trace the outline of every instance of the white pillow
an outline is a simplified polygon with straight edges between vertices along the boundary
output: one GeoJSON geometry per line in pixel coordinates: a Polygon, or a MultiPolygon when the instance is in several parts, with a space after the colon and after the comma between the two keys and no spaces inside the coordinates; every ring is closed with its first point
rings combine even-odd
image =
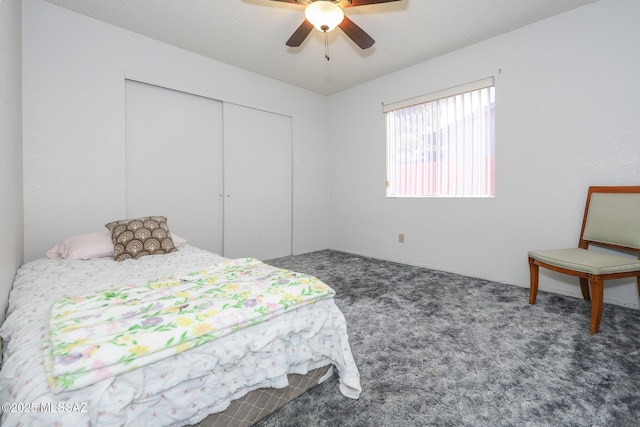
{"type": "MultiPolygon", "coordinates": [[[[105,257],[113,257],[114,253],[114,247],[110,231],[104,231],[94,232],[70,237],[66,239],[46,252],[49,259],[65,259],[84,260],[105,257]]],[[[171,233],[172,239],[176,248],[183,246],[188,242],[183,238],[171,233]]]]}
{"type": "Polygon", "coordinates": [[[51,259],[81,259],[83,260],[111,256],[113,255],[113,243],[111,239],[111,234],[107,231],[101,231],[69,237],[55,246],[47,252],[47,257],[51,259]]]}
{"type": "Polygon", "coordinates": [[[175,246],[177,248],[181,247],[186,245],[187,241],[187,240],[181,237],[174,234],[175,233],[170,233],[175,246]]]}

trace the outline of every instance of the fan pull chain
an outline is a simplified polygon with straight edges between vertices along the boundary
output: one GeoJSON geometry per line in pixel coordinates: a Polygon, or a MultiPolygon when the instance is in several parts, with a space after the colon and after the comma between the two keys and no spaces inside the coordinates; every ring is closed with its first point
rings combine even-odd
{"type": "Polygon", "coordinates": [[[325,57],[328,62],[330,60],[328,42],[328,32],[326,31],[324,31],[325,47],[325,57]]]}

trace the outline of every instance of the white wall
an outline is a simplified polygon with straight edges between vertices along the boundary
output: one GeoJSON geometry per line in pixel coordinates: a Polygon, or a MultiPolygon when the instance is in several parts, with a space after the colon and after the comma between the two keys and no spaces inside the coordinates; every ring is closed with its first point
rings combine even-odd
{"type": "MultiPolygon", "coordinates": [[[[640,184],[640,68],[640,24],[640,3],[636,0],[602,0],[595,3],[395,73],[332,96],[330,128],[332,132],[331,245],[336,249],[520,285],[528,286],[527,250],[575,246],[578,240],[587,186],[592,185],[615,185],[640,184]],[[381,103],[401,100],[492,75],[496,76],[497,196],[491,199],[385,199],[385,126],[381,103]],[[398,233],[405,233],[406,243],[398,244],[398,233]]],[[[609,282],[605,290],[605,301],[638,307],[635,280],[609,282]]],[[[540,289],[580,296],[577,280],[541,271],[540,289]]]]}
{"type": "Polygon", "coordinates": [[[22,107],[21,84],[21,0],[5,0],[0,3],[0,234],[2,241],[0,248],[0,325],[3,322],[9,294],[16,270],[22,262],[23,248],[23,210],[22,187],[22,107]]]}
{"type": "MultiPolygon", "coordinates": [[[[69,234],[93,230],[125,212],[124,149],[124,74],[129,73],[207,93],[219,99],[235,100],[294,115],[294,253],[301,253],[326,247],[528,286],[527,249],[576,245],[587,185],[640,183],[640,107],[635,99],[640,91],[639,27],[640,3],[635,0],[604,0],[569,12],[326,98],[205,58],[93,20],[39,0],[23,0],[23,14],[25,256],[29,260],[43,255],[46,249],[69,234]],[[496,76],[497,116],[497,196],[493,199],[385,199],[385,125],[380,105],[492,75],[496,76]],[[407,235],[405,244],[396,243],[398,232],[407,235]],[[330,157],[324,143],[331,140],[330,157]]],[[[610,282],[605,292],[606,301],[637,306],[639,301],[632,281],[610,282]]],[[[540,288],[580,296],[575,281],[543,272],[540,288]]]]}
{"type": "MultiPolygon", "coordinates": [[[[328,115],[325,97],[218,62],[185,51],[80,15],[41,0],[23,0],[24,129],[25,257],[27,261],[43,256],[48,248],[69,235],[102,229],[105,222],[125,216],[125,120],[124,78],[126,74],[222,100],[235,102],[293,116],[294,195],[293,200],[293,252],[298,253],[328,248],[328,223],[329,181],[326,174],[329,156],[325,126],[328,115]]],[[[186,168],[190,165],[175,165],[186,168]]]]}

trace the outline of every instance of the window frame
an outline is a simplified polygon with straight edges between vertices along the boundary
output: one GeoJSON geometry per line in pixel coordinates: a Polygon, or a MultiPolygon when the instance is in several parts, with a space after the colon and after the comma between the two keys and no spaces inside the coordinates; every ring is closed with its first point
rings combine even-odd
{"type": "MultiPolygon", "coordinates": [[[[383,105],[386,128],[386,162],[387,166],[386,197],[391,198],[442,198],[451,197],[474,198],[486,198],[495,197],[495,80],[493,76],[427,94],[383,105]],[[396,123],[409,116],[418,116],[418,137],[419,143],[414,143],[412,160],[421,164],[413,167],[422,178],[414,179],[422,182],[416,186],[422,189],[410,188],[408,183],[402,191],[398,191],[395,179],[398,175],[395,168],[403,166],[403,162],[394,161],[398,157],[409,156],[409,140],[404,141],[405,146],[397,148],[392,139],[394,135],[405,130],[395,130],[396,123]],[[457,144],[464,144],[475,152],[479,146],[482,153],[472,155],[466,154],[449,162],[452,168],[462,166],[466,172],[476,162],[486,162],[478,171],[480,179],[472,178],[471,186],[458,183],[443,186],[441,178],[448,179],[460,174],[437,172],[439,181],[437,185],[429,182],[425,175],[437,174],[432,171],[425,171],[424,163],[426,158],[441,157],[433,167],[439,170],[448,167],[443,165],[442,156],[449,149],[455,149],[457,144]],[[444,104],[469,102],[473,96],[486,96],[482,101],[470,108],[466,108],[464,113],[457,113],[454,121],[443,122],[446,115],[444,104]],[[446,144],[438,145],[435,157],[427,155],[425,150],[433,144],[435,134],[438,139],[446,140],[446,144]],[[464,129],[455,139],[441,134],[448,133],[450,128],[459,128],[464,129]],[[406,109],[402,118],[393,116],[393,112],[402,109],[406,109]],[[474,127],[480,123],[480,130],[467,131],[466,127],[474,127]],[[434,118],[436,123],[431,130],[427,128],[434,118]],[[428,107],[430,112],[437,109],[437,114],[429,116],[427,112],[428,107]],[[419,112],[423,106],[425,112],[419,112]]],[[[413,121],[410,125],[404,124],[408,133],[415,134],[411,130],[417,126],[413,121]]],[[[406,160],[405,165],[410,162],[406,160]]]]}

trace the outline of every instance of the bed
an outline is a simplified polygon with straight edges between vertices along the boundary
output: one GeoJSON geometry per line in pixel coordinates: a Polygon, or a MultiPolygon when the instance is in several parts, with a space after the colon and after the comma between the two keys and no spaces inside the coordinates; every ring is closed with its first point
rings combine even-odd
{"type": "Polygon", "coordinates": [[[3,341],[3,363],[0,372],[0,400],[3,404],[2,426],[193,425],[206,418],[208,425],[249,425],[310,387],[330,377],[334,368],[339,376],[340,392],[348,398],[357,399],[360,392],[359,374],[350,349],[344,317],[334,302],[332,290],[316,278],[275,268],[253,259],[230,260],[184,243],[169,253],[116,262],[110,253],[87,259],[40,259],[23,265],[17,272],[5,321],[0,330],[3,341]],[[295,282],[307,284],[306,291],[279,289],[273,284],[295,282]],[[161,311],[146,300],[150,294],[162,303],[161,311]],[[267,291],[254,288],[260,280],[271,283],[267,291]],[[218,298],[220,289],[227,291],[232,287],[237,291],[218,298]],[[194,325],[203,320],[210,328],[204,331],[194,325]],[[217,317],[223,310],[232,314],[221,320],[217,317]],[[274,305],[275,297],[288,303],[274,305]],[[200,335],[188,336],[189,331],[199,330],[200,335]],[[154,334],[144,335],[146,329],[153,329],[154,334]],[[311,293],[306,300],[299,295],[311,293]]]}

